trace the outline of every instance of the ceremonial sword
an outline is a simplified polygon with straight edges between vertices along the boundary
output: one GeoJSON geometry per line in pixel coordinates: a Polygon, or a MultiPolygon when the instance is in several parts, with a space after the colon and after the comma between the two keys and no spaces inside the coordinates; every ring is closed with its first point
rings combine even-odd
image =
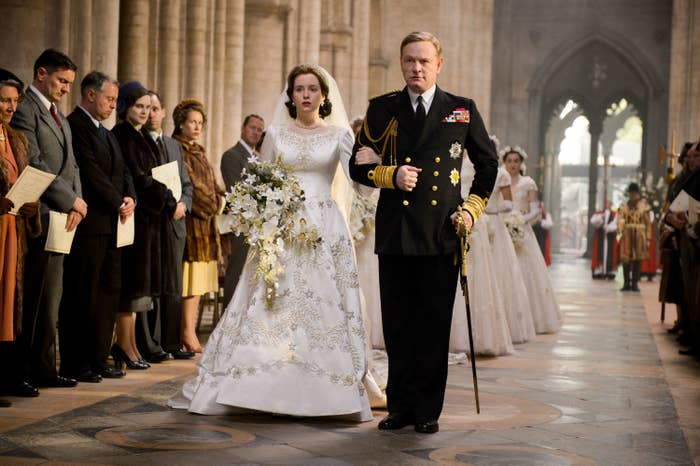
{"type": "Polygon", "coordinates": [[[478,386],[476,369],[470,306],[467,273],[467,253],[469,249],[469,231],[464,223],[461,206],[457,207],[457,234],[460,240],[460,283],[465,300],[469,342],[470,350],[470,358],[474,391],[477,415],[480,413],[480,408],[478,386]]]}

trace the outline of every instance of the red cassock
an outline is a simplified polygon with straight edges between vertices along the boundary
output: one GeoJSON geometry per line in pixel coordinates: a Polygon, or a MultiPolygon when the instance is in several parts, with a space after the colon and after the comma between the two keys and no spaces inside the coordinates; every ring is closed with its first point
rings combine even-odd
{"type": "Polygon", "coordinates": [[[641,274],[646,275],[650,277],[654,276],[661,267],[660,256],[657,252],[657,229],[656,218],[652,222],[649,250],[649,258],[641,262],[641,274]]]}

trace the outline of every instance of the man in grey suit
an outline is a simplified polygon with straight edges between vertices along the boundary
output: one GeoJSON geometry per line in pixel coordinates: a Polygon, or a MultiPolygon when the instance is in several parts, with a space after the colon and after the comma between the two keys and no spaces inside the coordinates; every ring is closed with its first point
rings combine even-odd
{"type": "MultiPolygon", "coordinates": [[[[221,160],[221,171],[226,191],[230,191],[233,185],[240,181],[243,169],[249,166],[248,158],[253,154],[256,144],[260,141],[264,128],[264,120],[258,115],[252,114],[245,117],[241,131],[241,138],[239,142],[224,153],[221,160]]],[[[229,234],[231,245],[231,252],[228,258],[224,284],[224,305],[228,305],[235,291],[249,248],[242,235],[237,236],[229,234]]]]}
{"type": "Polygon", "coordinates": [[[186,237],[186,213],[191,210],[193,187],[182,157],[182,148],[179,142],[163,134],[162,126],[165,110],[161,103],[160,96],[155,92],[149,91],[152,106],[145,128],[155,144],[162,160],[169,162],[177,162],[181,181],[182,193],[169,222],[165,222],[165,231],[161,235],[163,253],[162,276],[163,282],[161,295],[157,301],[155,312],[140,313],[141,325],[137,327],[137,335],[139,342],[139,349],[149,362],[158,363],[168,359],[188,359],[194,357],[194,352],[183,349],[180,341],[182,310],[182,284],[183,259],[186,237]]]}
{"type": "Polygon", "coordinates": [[[62,289],[64,255],[44,250],[49,222],[49,210],[67,214],[65,229],[72,232],[87,214],[87,205],[83,199],[78,168],[73,152],[70,124],[55,106],[62,97],[70,92],[77,67],[69,57],[53,49],[47,49],[37,59],[34,65],[33,81],[27,90],[26,97],[19,105],[11,123],[14,128],[23,132],[28,139],[30,166],[58,175],[41,198],[42,237],[29,241],[26,259],[22,345],[28,352],[28,377],[35,386],[47,386],[70,387],[76,385],[76,380],[59,376],[56,370],[55,345],[56,326],[62,289]]]}

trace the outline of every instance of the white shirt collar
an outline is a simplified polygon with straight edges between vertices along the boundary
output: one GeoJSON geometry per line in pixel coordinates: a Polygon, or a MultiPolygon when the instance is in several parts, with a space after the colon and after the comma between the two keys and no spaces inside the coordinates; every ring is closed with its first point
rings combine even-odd
{"type": "Polygon", "coordinates": [[[29,87],[39,98],[40,100],[47,110],[51,111],[50,110],[52,103],[32,84],[30,84],[29,87]]]}
{"type": "Polygon", "coordinates": [[[240,143],[244,146],[249,153],[249,155],[253,155],[254,151],[254,149],[249,146],[243,139],[240,139],[240,143]]]}
{"type": "Polygon", "coordinates": [[[421,95],[423,100],[423,104],[425,108],[427,114],[428,113],[434,97],[436,90],[436,83],[431,88],[427,89],[423,94],[419,94],[415,93],[409,88],[407,88],[412,107],[413,107],[414,111],[417,107],[417,103],[416,101],[418,96],[421,95]]]}
{"type": "Polygon", "coordinates": [[[101,123],[92,116],[85,108],[80,105],[78,105],[78,109],[79,107],[92,121],[94,125],[98,128],[99,128],[101,123]]]}
{"type": "Polygon", "coordinates": [[[162,130],[159,132],[153,131],[149,131],[150,136],[151,136],[154,141],[157,141],[159,137],[161,138],[163,137],[163,133],[162,130]]]}

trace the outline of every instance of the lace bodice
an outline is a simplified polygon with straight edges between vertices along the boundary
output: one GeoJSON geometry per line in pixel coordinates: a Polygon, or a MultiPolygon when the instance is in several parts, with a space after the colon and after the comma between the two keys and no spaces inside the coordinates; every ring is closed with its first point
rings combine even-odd
{"type": "Polygon", "coordinates": [[[283,162],[293,168],[297,177],[300,181],[307,197],[325,197],[330,196],[332,183],[339,161],[349,179],[348,164],[354,140],[349,129],[331,126],[323,126],[314,130],[307,130],[299,128],[292,124],[278,126],[273,125],[268,128],[266,137],[261,150],[261,157],[265,160],[271,160],[281,154],[283,158],[283,162]]]}
{"type": "Polygon", "coordinates": [[[513,200],[514,209],[519,211],[524,214],[530,212],[528,192],[532,190],[537,191],[537,185],[531,177],[527,176],[520,176],[516,182],[511,184],[511,188],[513,200]]]}

